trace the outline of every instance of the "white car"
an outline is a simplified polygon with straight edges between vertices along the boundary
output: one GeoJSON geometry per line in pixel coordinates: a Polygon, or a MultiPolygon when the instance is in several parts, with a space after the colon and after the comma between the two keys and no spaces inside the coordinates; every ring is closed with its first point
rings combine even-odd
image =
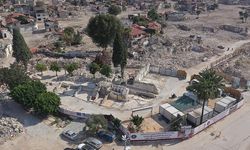
{"type": "Polygon", "coordinates": [[[75,139],[77,136],[78,135],[74,132],[70,130],[66,130],[68,131],[65,131],[61,134],[64,136],[70,139],[71,140],[75,140],[75,139]]]}
{"type": "Polygon", "coordinates": [[[96,150],[96,149],[89,145],[84,143],[81,144],[80,143],[77,147],[77,150],[96,150]]]}

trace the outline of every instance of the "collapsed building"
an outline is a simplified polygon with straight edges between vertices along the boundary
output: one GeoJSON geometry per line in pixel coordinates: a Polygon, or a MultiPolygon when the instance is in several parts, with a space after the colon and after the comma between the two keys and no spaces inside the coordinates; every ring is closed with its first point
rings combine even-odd
{"type": "Polygon", "coordinates": [[[12,41],[13,37],[11,33],[5,28],[0,28],[0,58],[6,58],[11,56],[13,52],[12,47],[12,41]]]}

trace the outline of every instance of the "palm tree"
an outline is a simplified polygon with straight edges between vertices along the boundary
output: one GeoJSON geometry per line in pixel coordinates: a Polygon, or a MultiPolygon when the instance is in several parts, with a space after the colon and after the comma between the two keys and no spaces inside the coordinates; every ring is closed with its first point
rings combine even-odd
{"type": "Polygon", "coordinates": [[[213,98],[218,97],[219,93],[219,89],[223,88],[224,86],[222,82],[224,78],[216,74],[216,72],[212,69],[206,69],[199,73],[199,74],[197,78],[198,82],[195,82],[191,85],[187,87],[187,90],[192,92],[196,94],[198,97],[198,99],[203,101],[202,108],[202,112],[201,117],[200,124],[202,124],[204,111],[205,104],[208,100],[209,98],[213,98]]]}
{"type": "Polygon", "coordinates": [[[140,115],[135,115],[137,116],[132,116],[132,118],[130,118],[130,120],[136,127],[136,131],[139,131],[142,123],[143,123],[144,119],[145,118],[138,116],[140,115]]]}

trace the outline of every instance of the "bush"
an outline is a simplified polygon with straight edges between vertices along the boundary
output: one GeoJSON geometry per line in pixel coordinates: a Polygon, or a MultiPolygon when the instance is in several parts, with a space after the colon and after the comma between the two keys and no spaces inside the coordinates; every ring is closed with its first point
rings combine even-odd
{"type": "Polygon", "coordinates": [[[54,93],[50,92],[45,92],[41,94],[37,97],[37,98],[34,104],[34,110],[38,113],[43,115],[54,114],[58,112],[58,110],[60,103],[60,97],[54,93]]]}
{"type": "Polygon", "coordinates": [[[178,70],[177,73],[177,77],[180,79],[186,79],[187,75],[186,71],[182,70],[178,70]]]}
{"type": "Polygon", "coordinates": [[[121,8],[120,7],[115,5],[111,5],[108,9],[108,13],[113,15],[117,15],[121,13],[121,8]]]}
{"type": "Polygon", "coordinates": [[[110,77],[110,76],[112,72],[111,67],[108,65],[103,65],[100,71],[101,74],[107,76],[105,77],[110,77]]]}
{"type": "Polygon", "coordinates": [[[229,96],[230,96],[238,100],[239,100],[243,97],[242,96],[240,91],[235,89],[231,87],[225,87],[224,89],[224,93],[229,94],[229,96]]]}

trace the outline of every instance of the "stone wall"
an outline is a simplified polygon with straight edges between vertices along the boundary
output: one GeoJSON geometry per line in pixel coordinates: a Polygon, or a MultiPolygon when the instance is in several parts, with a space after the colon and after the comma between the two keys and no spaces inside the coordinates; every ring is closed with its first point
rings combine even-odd
{"type": "Polygon", "coordinates": [[[145,67],[141,68],[135,78],[136,81],[141,81],[149,72],[150,68],[150,64],[148,63],[145,67]]]}
{"type": "Polygon", "coordinates": [[[176,77],[177,75],[177,70],[175,69],[162,67],[154,66],[151,65],[150,68],[150,73],[161,74],[159,75],[168,76],[176,77]]]}

